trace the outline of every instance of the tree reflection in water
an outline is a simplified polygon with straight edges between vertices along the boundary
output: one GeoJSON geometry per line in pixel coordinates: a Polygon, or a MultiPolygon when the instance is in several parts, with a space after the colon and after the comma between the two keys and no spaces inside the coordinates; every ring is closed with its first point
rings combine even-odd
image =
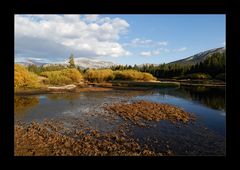
{"type": "Polygon", "coordinates": [[[162,94],[169,94],[176,97],[181,97],[186,99],[190,99],[195,101],[199,101],[200,103],[205,105],[211,108],[219,110],[223,110],[226,111],[225,94],[225,88],[215,87],[194,86],[188,87],[183,86],[179,88],[173,90],[160,90],[159,93],[162,94]]]}
{"type": "Polygon", "coordinates": [[[14,113],[16,117],[21,117],[25,115],[27,110],[36,106],[39,104],[39,98],[35,96],[14,96],[14,113]]]}

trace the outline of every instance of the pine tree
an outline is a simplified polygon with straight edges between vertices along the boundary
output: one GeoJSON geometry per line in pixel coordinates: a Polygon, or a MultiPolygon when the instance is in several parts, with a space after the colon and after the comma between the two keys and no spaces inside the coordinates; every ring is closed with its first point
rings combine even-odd
{"type": "Polygon", "coordinates": [[[69,58],[69,68],[75,68],[75,66],[74,57],[72,53],[69,58]]]}

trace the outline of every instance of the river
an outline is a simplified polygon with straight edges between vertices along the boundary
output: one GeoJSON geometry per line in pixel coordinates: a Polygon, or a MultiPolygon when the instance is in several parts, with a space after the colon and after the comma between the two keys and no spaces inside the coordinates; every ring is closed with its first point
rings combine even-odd
{"type": "Polygon", "coordinates": [[[147,128],[143,128],[132,124],[128,129],[128,134],[137,139],[143,144],[148,143],[154,150],[161,151],[169,148],[174,151],[176,155],[226,155],[226,113],[225,92],[225,88],[213,88],[200,86],[198,87],[189,87],[165,88],[141,91],[119,90],[74,93],[19,96],[14,96],[14,106],[15,122],[33,122],[31,121],[41,122],[47,119],[58,119],[64,121],[66,126],[74,128],[73,124],[74,120],[81,120],[86,126],[90,126],[103,131],[113,131],[122,123],[121,119],[117,117],[112,121],[106,117],[112,116],[105,113],[101,108],[104,104],[122,101],[146,100],[161,103],[166,103],[180,107],[186,111],[196,115],[196,121],[190,124],[177,126],[168,121],[152,122],[148,123],[152,126],[147,128]]]}

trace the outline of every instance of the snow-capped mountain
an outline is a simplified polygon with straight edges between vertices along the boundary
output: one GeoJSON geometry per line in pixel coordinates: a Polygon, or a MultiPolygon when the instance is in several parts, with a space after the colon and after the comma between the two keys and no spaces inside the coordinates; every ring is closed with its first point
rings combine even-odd
{"type": "Polygon", "coordinates": [[[34,60],[29,60],[31,59],[21,62],[15,62],[18,64],[25,65],[23,66],[34,65],[41,66],[47,64],[46,62],[42,62],[34,60]]]}
{"type": "MultiPolygon", "coordinates": [[[[74,58],[74,62],[76,66],[78,66],[83,69],[88,68],[108,68],[114,65],[118,65],[112,62],[106,61],[101,61],[93,59],[83,58],[74,58]]],[[[49,64],[45,64],[44,67],[51,65],[57,65],[59,64],[66,65],[66,67],[69,63],[68,64],[69,60],[70,59],[67,59],[61,62],[59,62],[52,64],[54,63],[49,64]]]]}
{"type": "MultiPolygon", "coordinates": [[[[108,68],[114,65],[116,65],[115,63],[107,61],[102,61],[90,59],[82,58],[76,58],[74,59],[75,65],[80,66],[80,68],[108,68]]],[[[68,61],[65,62],[68,63],[68,61]]]]}

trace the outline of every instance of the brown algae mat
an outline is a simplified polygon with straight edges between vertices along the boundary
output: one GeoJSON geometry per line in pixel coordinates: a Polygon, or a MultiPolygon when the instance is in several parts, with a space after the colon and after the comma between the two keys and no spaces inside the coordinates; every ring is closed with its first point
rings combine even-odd
{"type": "Polygon", "coordinates": [[[195,116],[175,106],[174,106],[167,104],[163,104],[146,101],[140,100],[141,101],[136,101],[131,103],[127,102],[114,103],[114,104],[102,107],[106,110],[111,113],[115,113],[122,117],[123,119],[128,120],[129,120],[135,124],[142,126],[146,125],[142,122],[145,121],[153,121],[168,120],[173,123],[180,122],[187,123],[187,122],[195,120],[195,116]]]}
{"type": "MultiPolygon", "coordinates": [[[[42,123],[37,123],[33,122],[27,124],[19,122],[15,124],[14,143],[14,152],[15,156],[93,156],[157,156],[174,155],[173,151],[167,150],[160,153],[153,150],[145,144],[141,145],[138,140],[126,135],[125,130],[106,132],[101,132],[93,128],[85,127],[81,127],[80,129],[72,128],[70,129],[65,127],[62,121],[47,120],[42,123]]],[[[144,121],[153,121],[168,120],[173,123],[179,122],[186,123],[195,120],[195,116],[177,107],[166,104],[162,104],[140,100],[141,101],[126,102],[126,101],[104,105],[102,108],[109,113],[115,115],[122,117],[125,121],[129,120],[135,124],[140,126],[145,127],[144,121]]]]}
{"type": "Polygon", "coordinates": [[[42,123],[37,123],[33,122],[29,124],[19,124],[15,125],[15,129],[14,152],[15,156],[153,156],[174,155],[170,152],[161,153],[157,153],[149,149],[147,145],[141,146],[137,141],[133,139],[128,137],[125,133],[118,133],[114,132],[110,133],[100,133],[99,131],[92,129],[84,130],[71,130],[63,128],[62,124],[49,121],[42,123]]]}

